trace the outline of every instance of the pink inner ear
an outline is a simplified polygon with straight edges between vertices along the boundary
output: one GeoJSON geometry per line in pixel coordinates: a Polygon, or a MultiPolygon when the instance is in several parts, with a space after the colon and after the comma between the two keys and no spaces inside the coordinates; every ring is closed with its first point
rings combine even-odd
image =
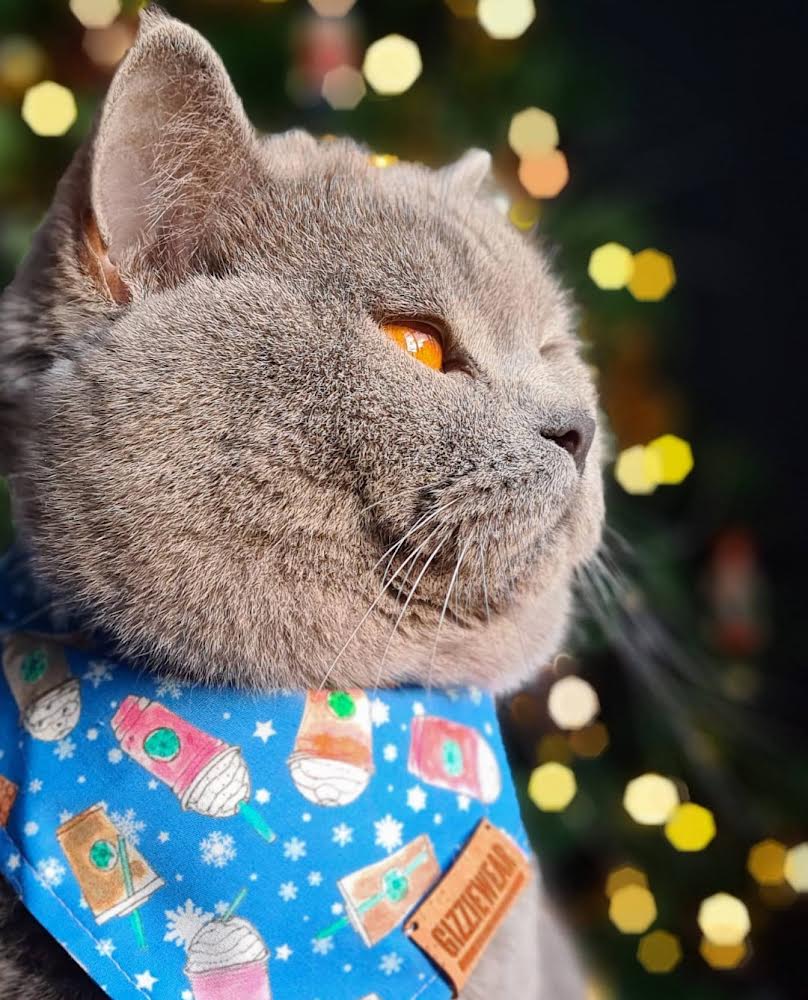
{"type": "Polygon", "coordinates": [[[88,262],[100,287],[111,300],[121,305],[128,304],[131,300],[131,292],[121,276],[117,266],[110,260],[107,248],[99,231],[95,215],[89,210],[84,217],[84,245],[87,251],[88,262]]]}

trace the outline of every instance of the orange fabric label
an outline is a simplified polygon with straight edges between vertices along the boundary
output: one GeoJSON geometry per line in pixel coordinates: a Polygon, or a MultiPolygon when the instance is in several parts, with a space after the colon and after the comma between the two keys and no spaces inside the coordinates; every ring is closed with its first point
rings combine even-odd
{"type": "Polygon", "coordinates": [[[481,957],[492,936],[531,877],[531,871],[526,857],[509,836],[486,820],[482,820],[465,848],[434,890],[407,922],[405,930],[449,978],[457,996],[481,957]]]}

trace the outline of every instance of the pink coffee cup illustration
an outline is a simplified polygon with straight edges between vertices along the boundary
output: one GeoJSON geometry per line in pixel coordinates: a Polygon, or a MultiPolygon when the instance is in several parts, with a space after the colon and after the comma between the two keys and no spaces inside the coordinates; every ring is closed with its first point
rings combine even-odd
{"type": "Polygon", "coordinates": [[[493,751],[487,741],[472,727],[434,716],[416,716],[411,723],[411,738],[408,759],[408,770],[426,783],[461,794],[465,794],[486,803],[494,802],[498,798],[501,788],[500,769],[493,751]]]}

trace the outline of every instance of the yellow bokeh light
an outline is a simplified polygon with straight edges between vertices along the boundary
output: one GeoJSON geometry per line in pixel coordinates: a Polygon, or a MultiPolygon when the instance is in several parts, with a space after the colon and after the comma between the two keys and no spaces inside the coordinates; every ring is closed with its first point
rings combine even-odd
{"type": "Polygon", "coordinates": [[[549,762],[539,766],[532,772],[528,786],[528,795],[535,805],[541,810],[547,812],[559,812],[564,810],[572,801],[576,794],[577,786],[574,774],[569,768],[558,762],[549,762]]]}
{"type": "Polygon", "coordinates": [[[721,970],[735,969],[744,961],[748,953],[748,949],[745,942],[735,945],[724,946],[715,944],[706,938],[702,938],[699,950],[704,960],[713,968],[721,970]]]}
{"type": "Polygon", "coordinates": [[[738,898],[722,892],[703,900],[699,908],[698,923],[703,934],[712,943],[721,946],[736,946],[741,944],[749,933],[751,926],[750,918],[746,905],[738,898]]]}
{"type": "Polygon", "coordinates": [[[394,165],[399,162],[399,157],[394,154],[371,154],[369,158],[370,163],[374,166],[381,169],[394,165]]]}
{"type": "Polygon", "coordinates": [[[671,779],[655,773],[647,773],[630,781],[626,787],[623,801],[624,807],[635,822],[644,825],[662,825],[666,823],[679,804],[679,795],[676,787],[671,779]]]}
{"type": "Polygon", "coordinates": [[[23,91],[41,77],[45,69],[46,59],[44,52],[34,40],[22,35],[11,35],[0,41],[0,84],[16,92],[23,91]]]}
{"type": "Polygon", "coordinates": [[[562,733],[552,732],[544,735],[538,743],[536,751],[537,759],[539,763],[554,761],[567,764],[571,761],[572,755],[567,738],[562,733]]]}
{"type": "Polygon", "coordinates": [[[512,224],[518,228],[524,230],[528,230],[538,223],[540,215],[540,206],[538,202],[530,198],[519,198],[512,202],[509,206],[507,211],[508,217],[512,224]]]}
{"type": "Polygon", "coordinates": [[[790,849],[785,857],[784,870],[785,879],[796,892],[808,892],[808,842],[804,842],[790,849]]]}
{"type": "Polygon", "coordinates": [[[685,803],[678,806],[668,821],[665,827],[665,834],[670,843],[678,850],[684,852],[694,852],[703,850],[714,838],[716,834],[715,820],[712,813],[704,807],[694,803],[685,803]]]}
{"type": "Polygon", "coordinates": [[[523,34],[537,16],[533,0],[480,0],[477,9],[477,17],[480,24],[489,36],[496,39],[514,39],[523,34]]]}
{"type": "Polygon", "coordinates": [[[352,9],[357,0],[309,0],[310,5],[318,15],[325,17],[341,17],[345,15],[352,9]]]}
{"type": "Polygon", "coordinates": [[[568,738],[569,744],[576,755],[585,758],[596,758],[609,746],[609,735],[604,723],[596,722],[591,725],[570,733],[568,738]]]}
{"type": "Polygon", "coordinates": [[[747,869],[758,884],[762,886],[774,886],[781,885],[785,878],[785,865],[787,853],[786,846],[770,837],[756,844],[750,849],[747,860],[747,869]]]}
{"type": "Polygon", "coordinates": [[[121,0],[70,0],[69,6],[71,11],[85,28],[105,28],[112,24],[121,12],[121,0]]]}
{"type": "Polygon", "coordinates": [[[607,897],[611,898],[617,890],[629,886],[639,886],[643,888],[648,888],[648,882],[647,877],[643,871],[630,865],[622,865],[610,873],[606,881],[605,890],[607,897]]]}
{"type": "Polygon", "coordinates": [[[476,17],[477,7],[477,0],[446,0],[447,5],[454,15],[460,18],[472,18],[476,17]]]}
{"type": "Polygon", "coordinates": [[[90,58],[99,66],[112,67],[118,64],[131,46],[135,37],[135,31],[129,23],[123,22],[116,22],[107,28],[101,29],[87,30],[84,35],[83,48],[90,58]]]}
{"type": "Polygon", "coordinates": [[[521,160],[518,174],[521,184],[530,195],[537,198],[552,198],[559,194],[569,180],[569,170],[566,158],[562,152],[556,149],[545,155],[525,157],[521,160]]]}
{"type": "Polygon", "coordinates": [[[629,291],[638,301],[659,301],[664,298],[674,286],[676,278],[673,260],[669,255],[655,249],[647,249],[635,254],[633,274],[628,284],[629,291]]]}
{"type": "Polygon", "coordinates": [[[658,454],[649,451],[644,445],[636,445],[621,452],[618,457],[614,472],[616,480],[627,493],[634,495],[647,495],[653,493],[659,484],[662,471],[658,454]]]}
{"type": "Polygon", "coordinates": [[[514,115],[511,121],[508,134],[508,141],[515,154],[520,157],[540,156],[551,152],[558,145],[559,137],[556,119],[548,112],[536,107],[530,107],[514,115]]]}
{"type": "Polygon", "coordinates": [[[634,256],[628,248],[616,242],[610,242],[595,248],[590,256],[588,267],[588,273],[595,285],[604,290],[617,290],[625,287],[631,279],[634,271],[634,256]]]}
{"type": "Polygon", "coordinates": [[[548,713],[558,727],[566,729],[580,729],[589,724],[597,714],[600,707],[597,694],[591,685],[584,679],[574,675],[571,675],[560,679],[553,684],[548,695],[548,713]]]}
{"type": "Polygon", "coordinates": [[[650,451],[659,459],[660,469],[659,484],[674,485],[681,483],[692,470],[694,463],[691,446],[687,441],[673,434],[666,434],[650,442],[645,448],[650,451]]]}
{"type": "Polygon", "coordinates": [[[45,81],[28,89],[25,94],[22,106],[22,117],[34,133],[41,136],[60,136],[67,132],[76,120],[77,114],[76,102],[70,90],[52,81],[45,81]]]}
{"type": "Polygon", "coordinates": [[[662,930],[656,930],[644,936],[639,943],[637,953],[638,960],[648,972],[656,974],[664,974],[670,972],[678,965],[682,958],[682,949],[678,938],[669,932],[662,930]]]}
{"type": "Polygon", "coordinates": [[[609,918],[622,933],[629,934],[643,934],[656,919],[657,913],[656,903],[652,894],[647,888],[639,885],[629,885],[617,889],[612,895],[609,908],[609,918]]]}
{"type": "Polygon", "coordinates": [[[366,91],[364,80],[361,73],[353,67],[344,65],[332,69],[325,74],[322,85],[322,95],[329,105],[336,110],[351,110],[357,106],[365,95],[366,91]]]}
{"type": "Polygon", "coordinates": [[[422,63],[419,49],[415,42],[398,34],[391,34],[375,41],[368,47],[363,64],[363,73],[368,82],[377,93],[385,95],[399,95],[411,87],[422,71],[422,63]]]}

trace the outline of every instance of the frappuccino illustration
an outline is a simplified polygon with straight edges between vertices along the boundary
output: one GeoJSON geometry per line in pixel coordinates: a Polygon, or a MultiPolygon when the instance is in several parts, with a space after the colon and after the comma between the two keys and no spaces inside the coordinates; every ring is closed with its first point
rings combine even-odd
{"type": "Polygon", "coordinates": [[[34,738],[46,741],[59,741],[68,735],[77,724],[81,710],[80,681],[71,674],[63,646],[53,639],[32,633],[11,633],[3,639],[3,670],[20,711],[22,725],[34,738]]]}
{"type": "Polygon", "coordinates": [[[320,939],[330,937],[350,924],[370,948],[401,924],[407,915],[420,901],[440,875],[440,868],[436,859],[431,841],[427,835],[421,835],[384,860],[359,869],[338,881],[337,886],[345,901],[346,915],[316,935],[320,939]]]}
{"type": "Polygon", "coordinates": [[[9,816],[15,802],[18,791],[18,786],[9,779],[0,774],[0,828],[4,828],[7,824],[9,816]]]}
{"type": "Polygon", "coordinates": [[[212,817],[223,818],[239,814],[266,840],[273,840],[275,836],[257,811],[250,805],[251,785],[249,773],[239,747],[230,744],[197,728],[158,702],[130,695],[121,704],[112,720],[113,731],[123,750],[138,763],[168,786],[178,798],[182,809],[212,817]]]}
{"type": "Polygon", "coordinates": [[[137,849],[124,838],[107,815],[104,804],[98,803],[62,823],[56,831],[58,841],[78,882],[82,893],[97,923],[101,925],[113,918],[129,915],[141,947],[146,945],[138,909],[155,891],[164,885],[163,879],[156,874],[137,849]]]}
{"type": "Polygon", "coordinates": [[[411,738],[408,759],[408,770],[426,783],[461,794],[465,794],[486,803],[494,802],[499,796],[501,788],[500,769],[493,751],[487,741],[472,727],[434,716],[416,716],[411,723],[411,738]]]}
{"type": "Polygon", "coordinates": [[[184,970],[191,984],[194,1000],[271,1000],[271,994],[268,967],[268,949],[255,927],[244,918],[232,915],[233,906],[230,913],[203,925],[187,945],[187,958],[184,970]]]}
{"type": "Polygon", "coordinates": [[[361,690],[345,691],[316,691],[307,693],[304,712],[292,752],[288,760],[291,775],[297,788],[309,801],[322,806],[342,806],[353,802],[365,790],[374,771],[372,755],[372,730],[369,699],[361,690]]]}

